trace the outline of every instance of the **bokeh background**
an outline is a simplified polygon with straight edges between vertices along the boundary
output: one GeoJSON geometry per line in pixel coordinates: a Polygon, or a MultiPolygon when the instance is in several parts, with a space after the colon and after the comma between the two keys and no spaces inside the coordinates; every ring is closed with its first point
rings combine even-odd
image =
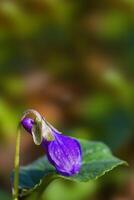
{"type": "MultiPolygon", "coordinates": [[[[134,199],[134,124],[133,118],[134,110],[134,4],[133,0],[55,0],[30,0],[14,1],[1,0],[0,3],[0,200],[11,200],[11,194],[10,175],[13,168],[13,163],[15,147],[16,129],[19,120],[24,110],[31,108],[38,110],[50,122],[58,129],[66,134],[91,140],[99,140],[105,142],[117,156],[128,161],[129,167],[121,167],[96,181],[78,184],[60,180],[53,182],[48,188],[43,197],[46,200],[130,200],[134,199]]],[[[21,164],[27,164],[44,154],[41,148],[34,145],[31,137],[26,132],[22,133],[21,152],[21,164]]]]}

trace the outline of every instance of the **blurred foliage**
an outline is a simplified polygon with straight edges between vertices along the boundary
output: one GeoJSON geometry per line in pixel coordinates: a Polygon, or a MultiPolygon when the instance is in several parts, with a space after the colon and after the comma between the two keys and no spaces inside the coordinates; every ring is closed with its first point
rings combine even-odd
{"type": "MultiPolygon", "coordinates": [[[[13,158],[10,149],[14,150],[16,126],[22,112],[27,108],[33,108],[44,114],[49,121],[62,131],[73,136],[89,139],[97,139],[106,142],[116,153],[121,155],[126,160],[133,164],[133,143],[134,137],[133,128],[134,98],[134,85],[133,81],[134,69],[134,26],[134,18],[133,16],[134,4],[132,0],[104,0],[100,1],[76,0],[69,1],[63,0],[40,0],[6,1],[2,0],[0,3],[0,87],[1,91],[0,100],[0,134],[1,138],[0,145],[0,163],[1,167],[0,174],[2,178],[0,182],[6,189],[9,188],[8,178],[4,175],[9,173],[12,168],[12,164],[8,160],[13,158]],[[3,159],[7,161],[8,171],[3,166],[5,162],[3,159]],[[5,148],[3,144],[6,144],[5,148]]],[[[32,143],[24,134],[22,143],[23,152],[32,152],[33,148],[32,143]]],[[[22,160],[27,161],[33,159],[33,155],[25,154],[22,160]]]]}
{"type": "Polygon", "coordinates": [[[0,111],[1,109],[0,116],[0,130],[1,134],[4,133],[1,136],[1,140],[5,138],[7,139],[10,138],[11,134],[14,134],[14,130],[15,131],[17,126],[16,125],[18,121],[17,116],[16,118],[17,112],[15,113],[13,109],[9,107],[9,105],[2,99],[0,99],[0,111]],[[4,134],[5,132],[7,135],[4,134]]]}
{"type": "Polygon", "coordinates": [[[11,198],[7,193],[1,190],[0,193],[0,198],[3,200],[10,200],[11,198]]]}
{"type": "Polygon", "coordinates": [[[48,199],[53,200],[63,199],[68,200],[68,199],[73,200],[81,200],[86,197],[88,196],[92,196],[92,194],[94,194],[97,188],[97,186],[94,182],[82,183],[72,183],[65,181],[57,180],[52,183],[47,190],[44,195],[44,199],[48,199]]]}

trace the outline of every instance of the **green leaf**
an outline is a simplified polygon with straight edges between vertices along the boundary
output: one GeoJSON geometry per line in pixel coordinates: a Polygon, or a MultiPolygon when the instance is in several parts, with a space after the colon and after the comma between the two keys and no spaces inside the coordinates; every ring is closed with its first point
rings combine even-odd
{"type": "Polygon", "coordinates": [[[109,148],[104,144],[100,142],[91,142],[84,140],[79,140],[80,144],[81,143],[83,155],[83,160],[81,169],[79,174],[71,177],[65,177],[60,175],[56,173],[55,168],[50,164],[49,163],[46,157],[47,156],[44,156],[40,158],[31,164],[27,166],[23,167],[20,168],[20,175],[19,186],[20,196],[28,195],[29,194],[36,189],[41,190],[39,191],[45,190],[45,189],[49,183],[55,179],[60,177],[74,181],[81,182],[85,182],[96,179],[115,168],[116,167],[123,164],[126,164],[126,162],[119,159],[112,155],[112,154],[109,148]]]}

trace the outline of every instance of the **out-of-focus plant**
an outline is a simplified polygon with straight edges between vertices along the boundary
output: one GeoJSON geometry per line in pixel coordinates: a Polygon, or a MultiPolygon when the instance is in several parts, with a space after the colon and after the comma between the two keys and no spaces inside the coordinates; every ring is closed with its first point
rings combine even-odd
{"type": "Polygon", "coordinates": [[[5,191],[1,190],[0,191],[0,199],[5,200],[11,200],[11,196],[6,193],[5,191]]]}
{"type": "Polygon", "coordinates": [[[7,139],[7,140],[11,138],[9,137],[12,137],[14,133],[15,128],[16,130],[16,126],[17,120],[18,122],[16,115],[17,117],[17,112],[16,112],[10,108],[10,104],[9,106],[8,103],[5,102],[4,99],[1,98],[0,101],[0,111],[1,109],[0,116],[0,121],[1,139],[4,138],[2,139],[7,139]],[[7,118],[10,119],[8,123],[4,123],[7,118]]]}

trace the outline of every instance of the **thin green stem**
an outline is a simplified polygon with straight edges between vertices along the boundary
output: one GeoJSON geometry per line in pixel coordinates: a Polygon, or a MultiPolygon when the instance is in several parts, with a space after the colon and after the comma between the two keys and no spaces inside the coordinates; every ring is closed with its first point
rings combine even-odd
{"type": "Polygon", "coordinates": [[[18,200],[18,193],[19,179],[19,162],[20,148],[20,126],[19,124],[17,131],[16,146],[15,154],[14,167],[14,183],[13,194],[13,198],[14,200],[18,200]]]}

